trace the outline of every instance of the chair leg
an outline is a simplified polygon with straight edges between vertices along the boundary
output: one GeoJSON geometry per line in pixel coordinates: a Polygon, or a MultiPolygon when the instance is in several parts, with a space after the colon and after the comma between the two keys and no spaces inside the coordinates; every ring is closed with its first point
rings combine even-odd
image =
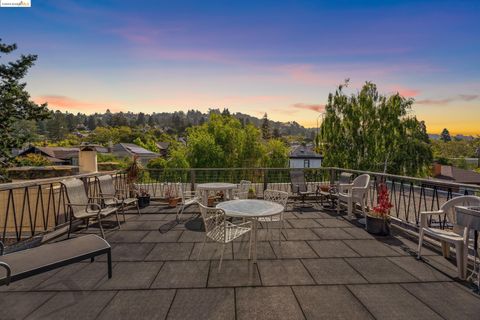
{"type": "Polygon", "coordinates": [[[206,234],[205,236],[201,246],[197,256],[197,260],[199,260],[200,255],[203,249],[207,239],[206,234]]]}
{"type": "Polygon", "coordinates": [[[105,239],[105,235],[102,225],[101,219],[102,218],[98,217],[98,222],[101,233],[102,238],[105,239]]]}
{"type": "Polygon", "coordinates": [[[284,226],[284,219],[282,218],[283,219],[279,220],[280,225],[279,226],[279,235],[278,240],[279,242],[279,246],[281,246],[281,241],[282,233],[284,226]]]}
{"type": "MultiPolygon", "coordinates": [[[[121,210],[123,217],[124,222],[126,222],[125,211],[125,206],[122,202],[121,209],[121,210]]],[[[117,219],[118,221],[118,216],[117,219]]]]}
{"type": "Polygon", "coordinates": [[[222,261],[223,261],[223,257],[225,249],[225,244],[226,243],[222,244],[221,255],[219,263],[218,273],[221,269],[222,261]]]}
{"type": "Polygon", "coordinates": [[[141,214],[139,206],[138,201],[138,200],[134,203],[136,203],[136,206],[137,212],[140,216],[141,214]]]}
{"type": "Polygon", "coordinates": [[[455,244],[456,252],[456,259],[457,265],[458,277],[463,280],[466,276],[466,266],[464,256],[464,249],[463,243],[458,242],[455,244]]]}
{"type": "MultiPolygon", "coordinates": [[[[120,230],[121,227],[118,215],[118,212],[115,212],[115,214],[117,222],[118,227],[120,230]]],[[[124,218],[125,220],[125,215],[124,218]]]]}
{"type": "Polygon", "coordinates": [[[442,253],[443,257],[448,258],[450,253],[450,244],[444,241],[441,241],[442,251],[442,253]]]}
{"type": "Polygon", "coordinates": [[[350,199],[348,201],[348,216],[353,217],[353,201],[354,200],[350,199]]]}
{"type": "Polygon", "coordinates": [[[423,243],[424,233],[422,228],[419,234],[419,240],[417,254],[417,259],[421,259],[421,251],[423,243]]]}
{"type": "Polygon", "coordinates": [[[248,258],[250,261],[251,257],[251,250],[252,246],[253,234],[252,236],[253,230],[250,230],[249,248],[248,254],[248,258]]]}

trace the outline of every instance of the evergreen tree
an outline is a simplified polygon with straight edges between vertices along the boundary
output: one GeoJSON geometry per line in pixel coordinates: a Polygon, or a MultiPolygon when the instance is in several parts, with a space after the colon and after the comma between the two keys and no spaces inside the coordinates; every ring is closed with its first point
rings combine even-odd
{"type": "Polygon", "coordinates": [[[450,142],[452,140],[449,132],[447,128],[444,128],[442,132],[441,133],[441,140],[444,142],[450,142]]]}
{"type": "MultiPolygon", "coordinates": [[[[15,123],[21,120],[40,120],[48,118],[49,114],[46,104],[38,105],[31,101],[29,93],[25,90],[26,84],[21,82],[26,75],[28,71],[34,64],[37,58],[37,55],[21,55],[18,60],[4,64],[0,64],[0,159],[9,162],[11,158],[11,149],[21,147],[26,141],[26,136],[21,136],[15,135],[15,123]]],[[[2,43],[0,38],[0,54],[8,54],[17,49],[16,44],[9,45],[2,43]]]]}
{"type": "Polygon", "coordinates": [[[268,118],[267,113],[265,113],[263,118],[262,120],[262,124],[261,128],[262,134],[263,139],[267,140],[271,138],[270,129],[269,119],[268,118]]]}

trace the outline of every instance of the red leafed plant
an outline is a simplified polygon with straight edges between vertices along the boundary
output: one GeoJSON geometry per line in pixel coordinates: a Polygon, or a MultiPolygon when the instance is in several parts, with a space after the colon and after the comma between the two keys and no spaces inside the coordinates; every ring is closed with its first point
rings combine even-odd
{"type": "Polygon", "coordinates": [[[378,205],[373,208],[373,215],[380,217],[385,218],[389,215],[390,210],[393,206],[389,199],[389,194],[388,189],[385,183],[381,183],[378,188],[377,204],[378,205]]]}

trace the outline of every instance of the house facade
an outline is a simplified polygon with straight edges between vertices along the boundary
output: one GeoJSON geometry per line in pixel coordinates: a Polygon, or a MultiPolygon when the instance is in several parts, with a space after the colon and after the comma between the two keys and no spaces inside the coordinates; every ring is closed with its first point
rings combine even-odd
{"type": "Polygon", "coordinates": [[[313,147],[309,146],[300,145],[292,148],[289,158],[289,168],[320,168],[322,164],[323,156],[313,151],[313,147]]]}

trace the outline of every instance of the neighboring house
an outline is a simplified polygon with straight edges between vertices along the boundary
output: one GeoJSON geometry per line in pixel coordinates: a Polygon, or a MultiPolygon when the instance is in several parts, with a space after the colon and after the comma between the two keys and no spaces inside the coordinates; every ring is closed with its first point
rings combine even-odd
{"type": "Polygon", "coordinates": [[[25,156],[29,154],[39,154],[43,156],[55,165],[78,165],[78,158],[79,148],[55,147],[48,147],[32,146],[18,153],[18,156],[25,156]]]}
{"type": "Polygon", "coordinates": [[[447,180],[458,183],[465,184],[471,184],[480,185],[480,173],[471,170],[467,170],[452,166],[438,164],[436,163],[434,167],[433,177],[437,179],[447,180]]]}
{"type": "Polygon", "coordinates": [[[112,154],[120,158],[130,157],[132,160],[134,156],[138,156],[138,160],[145,165],[149,160],[154,159],[160,157],[160,154],[151,151],[132,143],[117,143],[112,148],[112,154]]]}
{"type": "Polygon", "coordinates": [[[164,158],[166,158],[168,154],[168,150],[170,146],[170,142],[157,142],[156,145],[159,149],[159,154],[164,158]]]}
{"type": "Polygon", "coordinates": [[[313,151],[313,147],[309,146],[300,145],[293,147],[289,157],[289,164],[290,168],[320,168],[323,160],[323,156],[313,151]]]}

